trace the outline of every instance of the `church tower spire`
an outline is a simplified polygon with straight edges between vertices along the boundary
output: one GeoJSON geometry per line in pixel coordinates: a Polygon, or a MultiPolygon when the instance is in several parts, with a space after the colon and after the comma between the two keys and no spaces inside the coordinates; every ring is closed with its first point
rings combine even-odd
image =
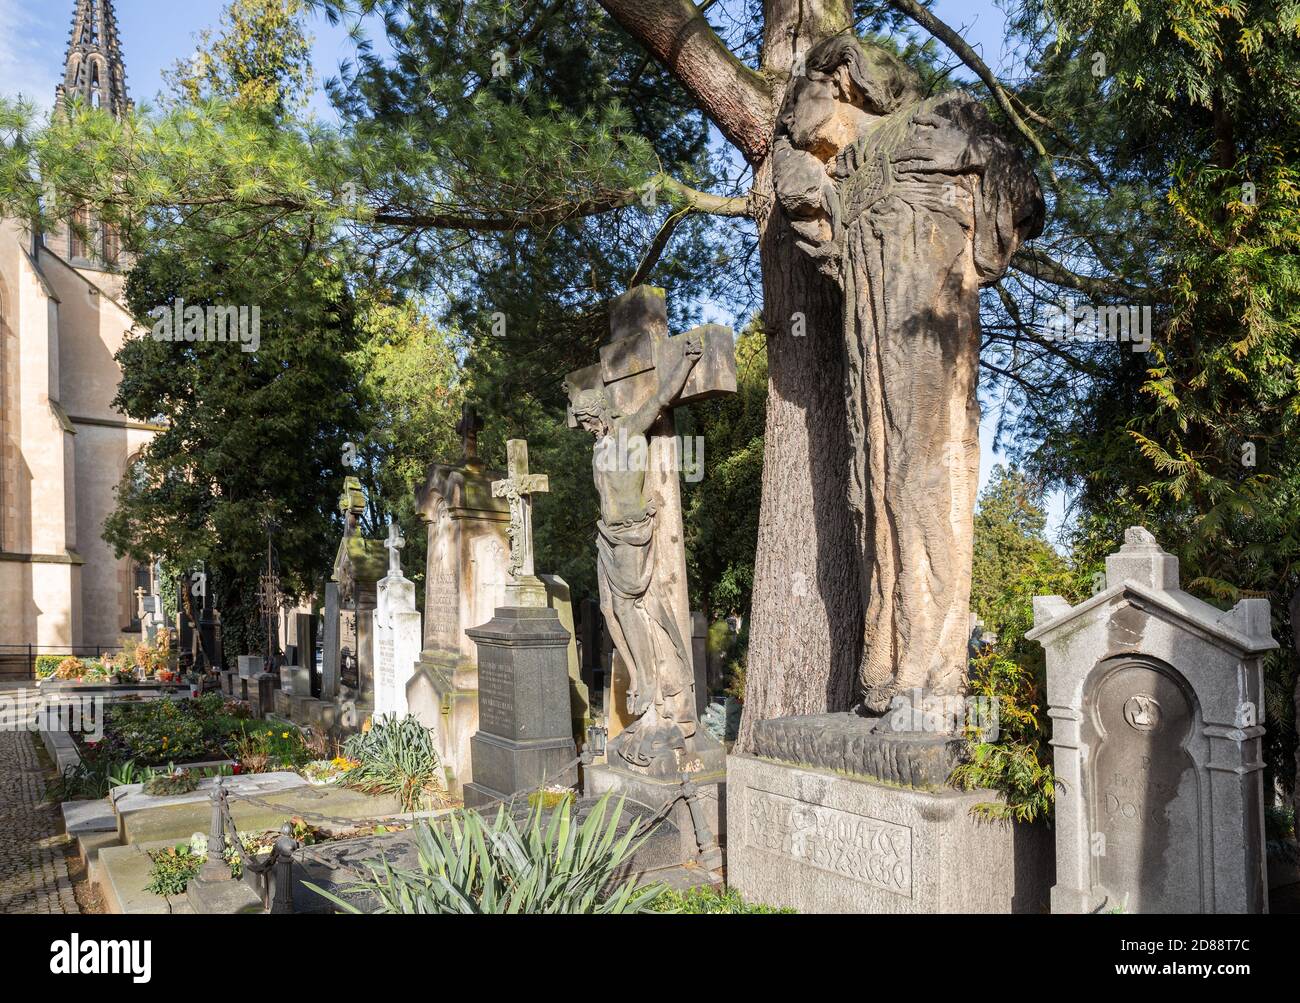
{"type": "Polygon", "coordinates": [[[71,95],[76,95],[89,106],[103,108],[120,117],[130,111],[131,103],[127,95],[125,70],[112,0],[76,0],[66,59],[64,82],[56,88],[56,102],[60,107],[71,95]]]}

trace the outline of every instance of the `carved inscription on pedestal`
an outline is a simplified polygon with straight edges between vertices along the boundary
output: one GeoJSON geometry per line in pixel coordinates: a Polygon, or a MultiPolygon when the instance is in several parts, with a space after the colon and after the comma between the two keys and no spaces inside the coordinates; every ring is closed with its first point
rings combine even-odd
{"type": "Polygon", "coordinates": [[[746,791],[746,816],[745,839],[748,846],[768,851],[839,876],[910,898],[912,886],[911,828],[848,811],[816,804],[749,787],[746,791]]]}

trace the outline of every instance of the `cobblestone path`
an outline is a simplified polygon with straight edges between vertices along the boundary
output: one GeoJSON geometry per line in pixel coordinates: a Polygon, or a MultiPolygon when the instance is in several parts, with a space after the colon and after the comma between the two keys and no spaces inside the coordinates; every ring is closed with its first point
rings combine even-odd
{"type": "Polygon", "coordinates": [[[75,914],[79,912],[65,861],[66,838],[61,831],[57,805],[44,801],[43,794],[48,775],[36,751],[37,735],[27,731],[2,730],[0,734],[0,914],[46,913],[75,914]]]}

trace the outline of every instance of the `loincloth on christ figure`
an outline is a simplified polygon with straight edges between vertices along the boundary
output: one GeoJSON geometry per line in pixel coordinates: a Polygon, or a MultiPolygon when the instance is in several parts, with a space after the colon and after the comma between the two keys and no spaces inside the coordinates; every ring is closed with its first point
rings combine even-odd
{"type": "Polygon", "coordinates": [[[628,711],[637,718],[620,737],[619,754],[637,765],[646,766],[654,757],[645,741],[680,748],[696,731],[693,684],[689,655],[661,583],[655,577],[656,511],[652,504],[640,515],[609,523],[602,520],[597,523],[598,576],[601,604],[614,647],[629,671],[628,711]],[[637,735],[647,728],[656,735],[637,735]]]}

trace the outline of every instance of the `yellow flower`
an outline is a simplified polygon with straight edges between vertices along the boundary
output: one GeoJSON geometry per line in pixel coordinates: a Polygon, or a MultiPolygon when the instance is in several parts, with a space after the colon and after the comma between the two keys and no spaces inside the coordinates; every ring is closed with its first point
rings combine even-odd
{"type": "Polygon", "coordinates": [[[286,731],[281,733],[281,738],[284,739],[288,739],[290,734],[286,731]]]}

